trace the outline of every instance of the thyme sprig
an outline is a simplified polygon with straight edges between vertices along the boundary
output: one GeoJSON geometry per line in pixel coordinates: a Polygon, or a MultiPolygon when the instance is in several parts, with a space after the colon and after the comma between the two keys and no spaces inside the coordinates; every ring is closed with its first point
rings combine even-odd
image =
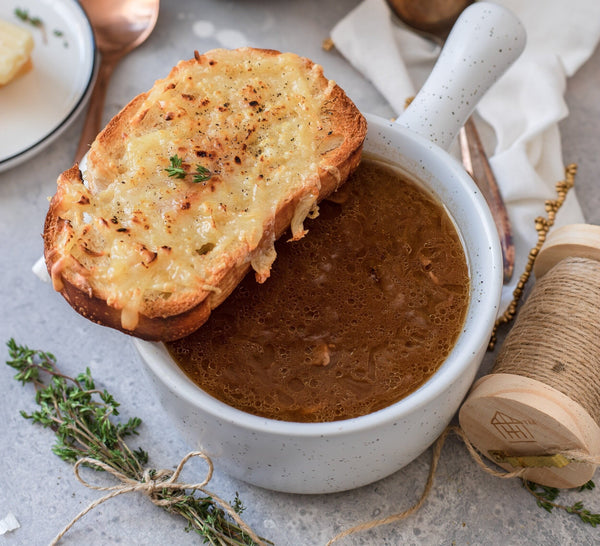
{"type": "MultiPolygon", "coordinates": [[[[600,514],[596,514],[585,508],[582,501],[578,501],[571,505],[566,505],[555,502],[561,492],[558,488],[543,486],[527,480],[522,480],[524,487],[536,498],[536,502],[539,507],[551,513],[555,508],[577,516],[585,523],[595,527],[600,524],[600,514]]],[[[590,480],[579,488],[580,492],[587,490],[592,490],[595,486],[594,482],[590,480]]]]}
{"type": "Polygon", "coordinates": [[[194,174],[193,178],[193,182],[196,183],[200,183],[208,180],[211,176],[210,170],[201,165],[197,165],[196,168],[196,174],[194,174]]]}
{"type": "MultiPolygon", "coordinates": [[[[73,378],[59,372],[56,366],[56,359],[53,354],[17,344],[13,338],[7,342],[10,359],[5,363],[18,371],[14,378],[23,384],[32,383],[36,391],[36,401],[40,409],[31,413],[21,411],[22,416],[54,431],[56,438],[52,451],[65,461],[73,463],[82,458],[92,458],[107,465],[131,479],[141,482],[144,478],[144,466],[148,461],[148,453],[140,448],[133,450],[124,441],[125,437],[136,435],[142,419],[135,417],[124,423],[117,421],[119,403],[105,390],[97,389],[89,369],[73,378]]],[[[204,497],[186,493],[184,489],[170,489],[164,488],[156,493],[159,500],[166,500],[170,503],[163,507],[166,511],[182,516],[187,522],[186,531],[194,531],[204,538],[207,543],[223,546],[235,546],[256,544],[209,495],[204,497]]],[[[237,493],[231,505],[238,515],[243,512],[244,507],[237,493]]],[[[103,470],[90,462],[89,467],[95,470],[103,470]]],[[[157,472],[151,469],[151,475],[157,472]]]]}
{"type": "Polygon", "coordinates": [[[209,169],[199,164],[196,167],[195,174],[187,172],[183,167],[183,160],[176,154],[169,158],[170,164],[165,170],[169,177],[180,179],[182,179],[191,174],[193,175],[192,182],[195,183],[201,183],[210,179],[212,175],[209,169]]]}
{"type": "Polygon", "coordinates": [[[182,163],[182,159],[177,156],[179,155],[174,155],[169,158],[170,163],[169,167],[165,168],[166,173],[167,171],[168,176],[180,179],[184,179],[187,173],[184,168],[183,170],[182,163]]]}
{"type": "Polygon", "coordinates": [[[28,10],[19,8],[15,8],[14,13],[17,18],[26,23],[28,23],[37,28],[43,28],[43,21],[38,17],[29,15],[28,10]]]}
{"type": "Polygon", "coordinates": [[[46,44],[47,42],[47,37],[46,28],[44,23],[40,17],[30,15],[27,9],[15,8],[14,15],[23,22],[30,25],[35,28],[39,30],[41,33],[43,43],[46,44]]]}

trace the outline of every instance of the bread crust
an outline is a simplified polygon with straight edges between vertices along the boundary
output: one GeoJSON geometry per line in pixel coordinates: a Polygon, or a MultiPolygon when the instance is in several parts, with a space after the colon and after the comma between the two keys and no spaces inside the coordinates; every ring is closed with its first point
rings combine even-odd
{"type": "MultiPolygon", "coordinates": [[[[51,201],[44,227],[44,255],[54,286],[77,312],[95,322],[147,340],[169,341],[183,337],[200,327],[208,318],[212,309],[221,304],[252,267],[257,271],[257,281],[265,281],[273,258],[273,242],[292,225],[295,239],[302,236],[301,222],[314,204],[336,190],[359,164],[367,122],[341,88],[323,76],[321,67],[306,59],[272,50],[244,48],[237,50],[214,50],[179,63],[165,79],[157,81],[151,90],[137,96],[116,115],[98,136],[88,155],[88,168],[85,182],[77,164],[61,174],[57,181],[57,191],[51,201]],[[319,129],[311,138],[319,157],[317,165],[297,186],[292,187],[269,213],[262,217],[262,235],[254,240],[235,239],[228,251],[211,257],[204,278],[195,278],[190,288],[164,298],[146,299],[135,309],[134,320],[125,320],[126,304],[114,300],[108,288],[97,281],[99,266],[108,250],[102,248],[100,235],[89,235],[96,225],[76,209],[87,210],[88,202],[114,183],[129,163],[121,160],[134,138],[142,138],[161,127],[170,112],[159,119],[151,113],[167,88],[190,76],[196,70],[210,71],[213,65],[244,61],[255,73],[268,58],[297,65],[295,71],[310,80],[312,97],[305,97],[309,107],[318,108],[319,129]],[[77,236],[85,253],[76,254],[72,249],[77,236]],[[80,232],[85,232],[87,238],[82,246],[80,232]],[[74,225],[87,222],[89,226],[74,225]]],[[[253,165],[259,162],[239,153],[230,161],[225,159],[230,151],[222,144],[227,141],[234,150],[241,137],[235,134],[224,137],[217,132],[217,137],[203,142],[220,148],[217,159],[222,163],[213,167],[215,191],[228,182],[227,169],[236,174],[237,163],[253,165]]],[[[146,244],[141,253],[145,273],[152,261],[169,263],[162,250],[146,244]]],[[[190,187],[185,205],[193,210],[203,206],[207,193],[192,194],[196,189],[190,187]]],[[[182,116],[181,124],[194,122],[203,130],[212,110],[191,120],[189,116],[182,116]]],[[[185,138],[185,150],[195,142],[193,135],[185,138]]],[[[247,101],[238,108],[245,108],[257,101],[247,101]]],[[[245,80],[234,82],[240,88],[244,88],[245,80]]],[[[238,115],[231,107],[231,116],[238,115]]]]}

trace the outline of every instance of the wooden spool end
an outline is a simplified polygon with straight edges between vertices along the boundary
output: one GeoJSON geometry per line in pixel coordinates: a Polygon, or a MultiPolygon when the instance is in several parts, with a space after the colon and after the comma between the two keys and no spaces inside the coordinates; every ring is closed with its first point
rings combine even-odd
{"type": "Polygon", "coordinates": [[[459,412],[460,425],[472,444],[484,455],[506,470],[512,472],[528,465],[537,465],[525,469],[523,478],[542,485],[560,488],[579,487],[591,479],[597,466],[587,462],[573,462],[556,454],[568,451],[581,452],[588,456],[600,456],[600,428],[582,406],[555,389],[536,380],[512,374],[493,374],[481,378],[475,385],[459,412]],[[544,467],[537,466],[542,464],[557,465],[544,467]]]}
{"type": "MultiPolygon", "coordinates": [[[[534,379],[518,375],[499,373],[486,376],[476,382],[459,412],[460,425],[471,443],[484,455],[509,472],[525,468],[523,478],[546,486],[561,488],[579,487],[591,479],[597,465],[590,462],[576,462],[559,454],[567,452],[578,452],[588,457],[600,457],[600,427],[581,405],[554,388],[534,379]]],[[[570,257],[581,257],[600,261],[600,226],[584,224],[575,224],[562,227],[551,232],[536,259],[534,270],[536,278],[540,278],[559,262],[570,257]]]]}
{"type": "Polygon", "coordinates": [[[559,262],[568,257],[577,257],[593,259],[600,262],[600,226],[588,224],[571,224],[556,229],[549,234],[536,259],[534,265],[534,272],[536,279],[540,278],[559,262]]]}

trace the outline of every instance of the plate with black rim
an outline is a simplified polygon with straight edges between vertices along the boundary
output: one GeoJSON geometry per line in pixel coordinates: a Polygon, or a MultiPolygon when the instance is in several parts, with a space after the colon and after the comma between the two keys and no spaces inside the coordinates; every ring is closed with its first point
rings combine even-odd
{"type": "Polygon", "coordinates": [[[92,89],[96,70],[96,49],[92,27],[84,11],[76,0],[3,0],[0,4],[0,19],[29,30],[33,36],[35,45],[31,57],[33,67],[28,72],[0,88],[0,171],[13,167],[38,153],[58,137],[77,116],[86,104],[92,89]]]}

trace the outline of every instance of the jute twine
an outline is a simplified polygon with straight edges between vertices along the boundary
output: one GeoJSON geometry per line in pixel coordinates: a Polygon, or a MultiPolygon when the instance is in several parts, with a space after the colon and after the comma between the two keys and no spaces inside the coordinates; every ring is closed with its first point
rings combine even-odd
{"type": "Polygon", "coordinates": [[[492,373],[514,374],[537,380],[561,392],[582,406],[600,426],[600,262],[591,259],[574,257],[564,259],[538,280],[505,340],[499,353],[492,373]]]}
{"type": "Polygon", "coordinates": [[[101,461],[91,458],[81,458],[74,464],[74,472],[79,482],[88,488],[100,491],[111,491],[108,494],[93,502],[76,516],[56,537],[52,542],[51,546],[57,544],[76,522],[93,509],[110,499],[126,493],[137,492],[145,494],[156,506],[165,507],[181,502],[181,498],[175,497],[168,499],[162,499],[157,495],[164,490],[187,490],[200,491],[214,500],[239,526],[258,545],[264,544],[251,529],[239,516],[228,503],[204,488],[212,480],[213,468],[213,463],[207,455],[199,451],[195,451],[187,454],[181,461],[174,472],[166,469],[155,471],[146,470],[140,480],[132,479],[110,466],[101,461]],[[187,461],[195,456],[204,459],[208,466],[207,474],[202,482],[194,484],[182,483],[177,481],[187,461]],[[104,487],[94,485],[83,479],[80,474],[80,467],[85,464],[102,469],[119,480],[119,483],[113,486],[104,487]]]}

